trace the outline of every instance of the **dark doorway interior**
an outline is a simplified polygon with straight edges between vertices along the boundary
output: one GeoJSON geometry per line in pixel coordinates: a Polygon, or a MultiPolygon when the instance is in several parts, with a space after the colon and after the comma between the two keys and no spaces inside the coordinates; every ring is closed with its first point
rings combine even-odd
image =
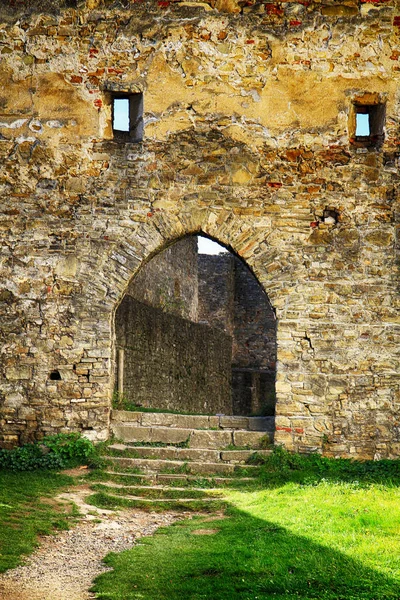
{"type": "Polygon", "coordinates": [[[275,415],[276,322],[274,312],[265,293],[247,266],[233,254],[220,247],[221,254],[204,254],[198,248],[198,236],[190,236],[177,242],[147,263],[132,281],[122,302],[116,312],[115,324],[117,353],[117,383],[116,396],[137,407],[204,414],[275,415]]]}

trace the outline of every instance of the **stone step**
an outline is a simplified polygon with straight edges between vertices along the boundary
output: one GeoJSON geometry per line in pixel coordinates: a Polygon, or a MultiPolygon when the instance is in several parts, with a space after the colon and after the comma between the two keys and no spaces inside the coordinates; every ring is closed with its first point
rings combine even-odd
{"type": "Polygon", "coordinates": [[[165,427],[189,429],[219,429],[219,416],[195,415],[188,415],[168,413],[129,411],[121,411],[113,410],[111,418],[113,423],[134,423],[146,427],[158,426],[165,427]]]}
{"type": "Polygon", "coordinates": [[[240,429],[252,431],[261,431],[273,433],[275,428],[275,417],[252,417],[230,416],[219,416],[219,427],[223,429],[240,429]]]}
{"type": "Polygon", "coordinates": [[[202,430],[207,429],[240,429],[252,431],[274,431],[274,417],[250,417],[219,415],[214,416],[200,415],[190,415],[166,413],[157,413],[134,411],[124,411],[112,410],[112,425],[130,424],[138,426],[149,427],[167,427],[177,429],[198,429],[202,430]]]}
{"type": "MultiPolygon", "coordinates": [[[[132,473],[124,471],[105,471],[105,475],[118,477],[131,478],[133,483],[138,482],[143,483],[144,481],[149,482],[158,482],[162,485],[179,482],[180,483],[187,483],[191,485],[199,482],[199,478],[195,475],[183,474],[172,474],[150,473],[132,473]]],[[[248,483],[254,481],[254,477],[230,477],[208,476],[201,476],[200,481],[205,482],[209,482],[216,486],[228,486],[234,483],[248,483]]]]}
{"type": "Polygon", "coordinates": [[[128,424],[118,424],[111,422],[111,428],[115,437],[125,442],[163,443],[168,444],[178,444],[187,442],[193,430],[180,428],[179,429],[160,427],[155,428],[151,427],[144,427],[140,425],[128,424]]]}
{"type": "Polygon", "coordinates": [[[108,449],[118,451],[122,453],[126,451],[129,452],[129,456],[133,456],[139,458],[151,458],[167,460],[198,461],[218,462],[220,459],[220,452],[217,450],[199,449],[187,448],[180,448],[172,446],[165,447],[143,446],[131,446],[123,444],[112,444],[108,449]]]}
{"type": "Polygon", "coordinates": [[[192,486],[186,487],[155,485],[145,486],[135,485],[131,486],[118,484],[106,483],[100,483],[91,485],[92,490],[97,492],[99,491],[125,497],[132,495],[136,497],[160,499],[168,499],[172,500],[181,498],[182,497],[202,500],[201,499],[210,497],[215,498],[220,498],[223,494],[221,488],[208,488],[206,489],[192,486]]]}
{"type": "Polygon", "coordinates": [[[240,473],[240,471],[250,472],[257,469],[251,465],[239,465],[230,463],[216,462],[187,462],[180,460],[168,460],[156,459],[134,458],[114,457],[108,456],[107,459],[111,461],[120,468],[137,468],[142,469],[148,472],[158,473],[163,472],[175,472],[183,469],[185,473],[204,475],[221,474],[231,474],[240,473]]]}
{"type": "Polygon", "coordinates": [[[193,461],[215,462],[238,463],[244,463],[256,452],[260,455],[266,456],[270,454],[270,450],[220,450],[214,450],[199,448],[178,448],[173,446],[165,447],[141,446],[131,446],[119,443],[110,445],[108,449],[123,453],[128,451],[131,457],[170,460],[193,461]]]}
{"type": "Polygon", "coordinates": [[[253,431],[237,429],[225,430],[207,430],[161,427],[144,427],[140,425],[130,424],[112,423],[111,427],[116,438],[128,443],[160,443],[173,445],[180,444],[187,444],[188,448],[207,449],[223,449],[231,445],[241,447],[258,448],[263,447],[272,442],[272,433],[264,431],[253,431]]]}
{"type": "MultiPolygon", "coordinates": [[[[240,477],[236,475],[233,477],[226,477],[201,475],[201,480],[210,482],[216,486],[229,486],[233,484],[242,483],[244,482],[247,483],[254,481],[254,477],[240,477]]],[[[170,484],[174,482],[188,483],[188,484],[192,485],[192,483],[198,481],[199,479],[196,475],[178,474],[157,474],[157,480],[162,484],[170,484]]]]}

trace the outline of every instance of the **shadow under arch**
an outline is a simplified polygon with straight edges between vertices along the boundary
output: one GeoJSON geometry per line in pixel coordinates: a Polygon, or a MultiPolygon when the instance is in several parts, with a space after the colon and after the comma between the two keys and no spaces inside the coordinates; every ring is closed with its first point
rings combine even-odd
{"type": "Polygon", "coordinates": [[[275,311],[252,266],[228,243],[200,229],[168,240],[159,248],[150,252],[130,279],[113,310],[114,396],[148,408],[182,410],[199,413],[247,415],[253,414],[275,417],[276,323],[275,311]],[[181,400],[160,405],[160,400],[151,405],[150,397],[159,391],[160,385],[155,390],[151,379],[156,372],[166,397],[170,391],[175,397],[195,395],[200,398],[196,405],[182,405],[181,400]],[[212,240],[227,250],[226,254],[212,257],[197,253],[197,236],[212,240]],[[172,347],[182,346],[185,356],[171,357],[161,349],[160,337],[172,347]],[[233,395],[231,406],[218,395],[227,395],[227,379],[233,395]],[[227,347],[230,343],[231,351],[229,374],[227,378],[227,347]],[[213,405],[206,398],[211,396],[219,398],[213,405]],[[164,382],[169,368],[169,383],[164,382]],[[180,330],[185,331],[185,338],[180,335],[180,330]],[[229,343],[226,333],[232,336],[229,343]],[[187,288],[182,294],[181,286],[187,288]],[[198,386],[199,379],[204,383],[198,386]]]}

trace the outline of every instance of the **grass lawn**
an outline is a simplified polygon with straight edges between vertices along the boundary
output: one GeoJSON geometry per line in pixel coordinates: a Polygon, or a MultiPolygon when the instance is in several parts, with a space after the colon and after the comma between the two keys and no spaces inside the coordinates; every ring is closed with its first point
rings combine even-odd
{"type": "MultiPolygon", "coordinates": [[[[219,490],[217,500],[224,509],[213,516],[202,514],[160,530],[152,537],[143,538],[130,551],[108,555],[105,562],[113,569],[97,578],[93,588],[100,600],[400,600],[400,461],[356,462],[292,455],[278,448],[267,459],[255,458],[259,475],[253,482],[232,479],[229,486],[219,490]]],[[[57,492],[74,482],[72,478],[52,471],[0,472],[0,572],[18,565],[22,556],[34,550],[39,535],[66,528],[76,515],[72,505],[60,505],[53,500],[57,492]]],[[[151,508],[160,507],[156,500],[167,495],[173,501],[178,490],[174,488],[166,492],[146,487],[143,480],[142,485],[151,508]]],[[[94,492],[107,497],[103,483],[111,476],[101,471],[87,476],[88,483],[94,478],[94,492]]],[[[200,492],[216,494],[197,482],[188,481],[181,494],[197,497],[200,492]]],[[[115,475],[115,481],[127,484],[132,480],[125,475],[115,475]]]]}
{"type": "Polygon", "coordinates": [[[245,490],[223,490],[230,505],[224,516],[216,520],[199,517],[159,530],[152,538],[144,538],[132,550],[107,556],[106,563],[115,570],[102,575],[96,580],[94,588],[101,600],[256,600],[260,599],[293,600],[400,600],[400,488],[394,483],[361,483],[357,481],[327,480],[321,477],[296,481],[289,475],[280,477],[245,490]]]}
{"type": "Polygon", "coordinates": [[[31,553],[37,544],[38,536],[51,533],[55,530],[68,528],[68,524],[75,516],[75,509],[71,504],[63,505],[54,502],[53,496],[64,487],[72,483],[73,478],[50,471],[36,471],[15,473],[7,472],[0,472],[0,573],[21,563],[21,556],[31,553]]]}

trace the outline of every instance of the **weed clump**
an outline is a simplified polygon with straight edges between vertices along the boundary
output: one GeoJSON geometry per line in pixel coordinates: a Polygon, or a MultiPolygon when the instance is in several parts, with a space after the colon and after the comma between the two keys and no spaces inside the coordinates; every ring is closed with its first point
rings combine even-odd
{"type": "Polygon", "coordinates": [[[10,450],[6,449],[0,449],[0,470],[4,470],[16,472],[21,471],[31,471],[39,469],[59,469],[73,467],[85,463],[96,462],[98,451],[91,441],[83,437],[78,433],[67,433],[48,436],[39,442],[24,445],[10,450]]]}

